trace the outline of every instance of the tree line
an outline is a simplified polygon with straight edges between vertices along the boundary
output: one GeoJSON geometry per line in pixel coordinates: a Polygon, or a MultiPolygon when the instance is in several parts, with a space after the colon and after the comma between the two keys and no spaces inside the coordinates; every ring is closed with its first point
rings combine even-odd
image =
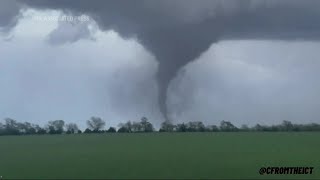
{"type": "Polygon", "coordinates": [[[297,132],[302,131],[320,131],[320,124],[315,123],[303,124],[295,124],[289,121],[285,120],[280,124],[276,125],[269,125],[271,126],[257,124],[257,125],[250,127],[246,125],[242,125],[241,127],[237,127],[228,121],[221,121],[219,125],[205,125],[200,121],[194,121],[186,123],[174,124],[168,121],[163,122],[159,130],[156,130],[152,124],[146,117],[141,118],[140,122],[133,121],[129,121],[125,123],[121,123],[118,125],[118,129],[114,127],[110,127],[107,129],[105,129],[105,121],[98,117],[91,117],[87,122],[87,128],[83,131],[81,131],[76,123],[66,123],[62,120],[49,121],[46,125],[42,127],[38,125],[27,122],[22,123],[10,118],[6,118],[2,124],[0,121],[0,135],[22,135],[45,134],[79,134],[83,133],[87,134],[92,133],[137,133],[160,132],[251,132],[278,132],[293,131],[297,132]]]}

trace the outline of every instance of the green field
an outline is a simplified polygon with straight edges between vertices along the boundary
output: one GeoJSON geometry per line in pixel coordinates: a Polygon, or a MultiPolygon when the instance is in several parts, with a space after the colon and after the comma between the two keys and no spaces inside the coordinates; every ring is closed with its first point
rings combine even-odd
{"type": "Polygon", "coordinates": [[[320,133],[239,133],[171,133],[113,134],[54,135],[22,136],[0,136],[0,176],[5,179],[16,178],[47,179],[66,178],[95,179],[101,178],[108,179],[122,178],[151,179],[176,178],[186,179],[195,178],[218,179],[255,179],[259,178],[266,179],[278,178],[290,179],[294,178],[301,179],[320,179],[320,133]],[[268,166],[311,166],[315,168],[312,175],[259,175],[259,168],[268,166]]]}

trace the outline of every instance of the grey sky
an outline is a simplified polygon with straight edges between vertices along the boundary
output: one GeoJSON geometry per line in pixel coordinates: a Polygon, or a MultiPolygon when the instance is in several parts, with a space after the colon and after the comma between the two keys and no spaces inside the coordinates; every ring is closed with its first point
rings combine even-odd
{"type": "Polygon", "coordinates": [[[318,80],[320,63],[318,59],[320,48],[320,43],[306,41],[302,42],[270,41],[244,40],[242,41],[224,41],[214,45],[196,61],[188,65],[181,80],[176,80],[175,88],[170,91],[171,98],[169,98],[170,108],[176,116],[177,121],[192,120],[200,119],[208,123],[212,122],[218,124],[222,119],[234,122],[238,125],[245,124],[253,125],[253,123],[270,124],[278,123],[282,120],[290,120],[297,123],[302,122],[320,122],[318,118],[320,114],[317,110],[320,104],[320,95],[319,97],[320,84],[318,80]]]}
{"type": "MultiPolygon", "coordinates": [[[[144,50],[142,46],[131,40],[123,40],[114,32],[96,32],[94,36],[96,40],[83,39],[73,43],[54,45],[47,41],[48,36],[59,26],[57,22],[45,22],[32,20],[34,16],[48,13],[31,11],[25,13],[25,17],[21,19],[19,23],[12,32],[14,38],[10,41],[2,40],[0,44],[1,62],[0,81],[2,85],[0,96],[0,116],[16,118],[17,120],[44,123],[51,119],[61,119],[78,122],[84,127],[86,120],[92,116],[100,116],[107,120],[109,125],[116,126],[120,121],[137,120],[144,115],[151,117],[156,121],[160,121],[156,98],[156,89],[154,79],[157,64],[152,55],[144,50]],[[41,34],[38,30],[42,29],[41,34]]],[[[58,14],[51,11],[50,16],[58,14]]]]}
{"type": "Polygon", "coordinates": [[[198,1],[139,1],[135,4],[124,6],[114,1],[96,1],[92,3],[84,1],[20,1],[16,3],[12,1],[0,0],[0,26],[4,32],[12,34],[13,39],[0,38],[0,82],[2,86],[0,96],[0,117],[11,117],[23,121],[43,122],[54,119],[83,122],[93,115],[101,116],[114,125],[122,121],[137,120],[142,116],[147,116],[158,125],[163,118],[163,103],[168,103],[169,118],[175,121],[203,120],[208,123],[218,123],[221,119],[229,120],[237,124],[248,123],[275,123],[285,119],[297,122],[318,122],[319,84],[316,80],[318,75],[319,61],[319,33],[319,1],[208,1],[204,0],[198,1]],[[78,16],[84,13],[92,17],[91,21],[79,23],[36,21],[34,16],[59,16],[64,15],[60,8],[68,15],[78,16]],[[158,104],[159,85],[160,89],[160,108],[158,104]],[[14,10],[8,12],[3,6],[14,10]]]}

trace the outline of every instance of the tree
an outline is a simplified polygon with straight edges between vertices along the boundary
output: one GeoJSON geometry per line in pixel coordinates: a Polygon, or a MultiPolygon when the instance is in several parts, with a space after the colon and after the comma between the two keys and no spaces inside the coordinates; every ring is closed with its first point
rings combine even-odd
{"type": "Polygon", "coordinates": [[[116,131],[117,130],[113,127],[111,127],[106,131],[110,133],[115,133],[116,131]]]}
{"type": "Polygon", "coordinates": [[[0,121],[0,136],[3,135],[5,135],[5,128],[4,123],[3,125],[0,121]]]}
{"type": "Polygon", "coordinates": [[[196,121],[194,122],[190,122],[186,125],[187,127],[187,131],[190,132],[203,132],[205,131],[205,127],[203,123],[200,121],[196,121]]]}
{"type": "Polygon", "coordinates": [[[19,124],[16,120],[9,118],[5,118],[5,126],[4,124],[5,130],[5,134],[12,135],[19,135],[20,133],[19,128],[19,124]]]}
{"type": "Polygon", "coordinates": [[[46,130],[42,128],[40,128],[37,130],[37,134],[46,134],[46,130]]]}
{"type": "Polygon", "coordinates": [[[190,132],[196,132],[197,130],[197,124],[193,122],[189,122],[185,125],[187,126],[187,131],[190,132]]]}
{"type": "Polygon", "coordinates": [[[154,129],[152,124],[149,122],[148,123],[148,119],[146,117],[142,117],[141,120],[140,125],[141,123],[142,131],[145,132],[153,132],[154,129]]]}
{"type": "Polygon", "coordinates": [[[197,122],[197,129],[199,132],[203,132],[207,131],[207,130],[205,126],[201,121],[197,121],[196,124],[197,122]]]}
{"type": "Polygon", "coordinates": [[[49,134],[62,134],[63,132],[63,128],[65,124],[66,123],[62,120],[55,120],[53,121],[49,121],[48,124],[48,128],[49,134]]]}
{"type": "Polygon", "coordinates": [[[34,134],[45,134],[46,132],[46,130],[38,125],[36,124],[35,123],[32,127],[34,128],[35,132],[34,134]]]}
{"type": "Polygon", "coordinates": [[[38,125],[36,124],[34,124],[33,127],[35,131],[35,134],[46,134],[46,130],[38,125]]]}
{"type": "Polygon", "coordinates": [[[159,131],[162,132],[173,132],[175,128],[175,126],[169,121],[167,120],[161,124],[161,127],[159,131]]]}
{"type": "Polygon", "coordinates": [[[302,125],[301,130],[302,131],[320,131],[320,125],[315,123],[310,123],[312,124],[308,124],[302,125]]]}
{"type": "Polygon", "coordinates": [[[220,126],[220,130],[223,131],[236,131],[239,129],[231,123],[232,122],[226,121],[221,121],[220,126]]]}
{"type": "Polygon", "coordinates": [[[28,122],[23,122],[25,123],[18,123],[18,128],[20,132],[20,133],[25,134],[36,134],[36,130],[37,132],[36,127],[37,125],[32,124],[28,122]]]}
{"type": "Polygon", "coordinates": [[[277,130],[278,128],[276,126],[272,127],[273,128],[264,125],[256,124],[253,128],[253,130],[258,131],[271,131],[272,129],[277,130]]]}
{"type": "Polygon", "coordinates": [[[88,128],[92,130],[94,132],[100,132],[98,131],[103,129],[105,125],[105,121],[104,121],[99,117],[91,117],[90,120],[87,121],[88,128]]]}
{"type": "Polygon", "coordinates": [[[257,124],[252,128],[256,131],[262,131],[263,127],[259,124],[257,124]]]}
{"type": "Polygon", "coordinates": [[[88,133],[92,133],[92,131],[88,128],[87,127],[83,133],[88,134],[88,133]]]}
{"type": "Polygon", "coordinates": [[[122,133],[128,133],[131,131],[129,129],[123,126],[124,127],[120,127],[117,132],[122,133]]]}
{"type": "Polygon", "coordinates": [[[79,128],[78,128],[77,124],[73,123],[68,123],[70,124],[66,124],[66,128],[67,134],[71,134],[78,133],[79,128]]]}
{"type": "Polygon", "coordinates": [[[187,126],[183,123],[181,124],[177,124],[177,126],[176,131],[179,132],[186,132],[187,130],[187,126]]]}
{"type": "Polygon", "coordinates": [[[143,128],[141,123],[139,122],[132,122],[131,128],[132,126],[132,132],[139,132],[143,131],[143,128]]]}
{"type": "Polygon", "coordinates": [[[281,131],[282,131],[282,129],[281,125],[273,125],[270,127],[270,131],[274,132],[281,131]]]}
{"type": "Polygon", "coordinates": [[[118,132],[128,132],[128,133],[133,131],[133,126],[131,122],[132,121],[129,121],[125,123],[121,123],[117,126],[119,127],[118,132]]]}
{"type": "Polygon", "coordinates": [[[281,125],[281,127],[282,127],[284,131],[292,131],[293,129],[293,125],[290,121],[284,120],[281,125]]]}
{"type": "Polygon", "coordinates": [[[219,130],[218,126],[214,125],[210,125],[207,129],[210,131],[214,132],[218,132],[219,130]]]}

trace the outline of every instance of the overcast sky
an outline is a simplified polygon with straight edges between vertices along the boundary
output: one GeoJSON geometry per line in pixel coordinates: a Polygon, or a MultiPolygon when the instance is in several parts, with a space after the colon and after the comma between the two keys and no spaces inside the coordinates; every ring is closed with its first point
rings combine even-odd
{"type": "MultiPolygon", "coordinates": [[[[108,126],[116,126],[121,122],[131,120],[136,121],[146,115],[157,127],[164,119],[159,107],[158,98],[159,94],[157,76],[159,61],[157,51],[145,45],[151,45],[140,41],[139,36],[125,36],[126,32],[117,31],[117,28],[107,29],[96,19],[90,17],[83,21],[69,22],[58,20],[42,20],[38,17],[60,17],[64,15],[76,17],[84,14],[63,12],[55,7],[56,10],[27,7],[0,0],[8,7],[16,10],[16,15],[5,12],[4,6],[0,6],[0,118],[10,117],[22,122],[27,121],[43,125],[50,120],[62,119],[68,122],[77,122],[82,128],[91,116],[99,116],[106,120],[108,126]]],[[[217,124],[222,120],[228,120],[237,125],[246,124],[272,124],[279,123],[283,120],[289,120],[296,123],[315,122],[320,124],[320,83],[318,79],[320,75],[320,42],[314,37],[292,39],[278,38],[245,38],[228,38],[215,40],[193,61],[187,60],[171,80],[167,94],[168,116],[175,122],[202,121],[208,124],[217,124]]],[[[181,11],[184,18],[182,22],[194,21],[203,16],[201,11],[188,14],[188,6],[184,6],[181,11]]],[[[176,64],[173,60],[166,64],[176,64]]],[[[176,48],[183,52],[184,47],[176,48]]]]}

